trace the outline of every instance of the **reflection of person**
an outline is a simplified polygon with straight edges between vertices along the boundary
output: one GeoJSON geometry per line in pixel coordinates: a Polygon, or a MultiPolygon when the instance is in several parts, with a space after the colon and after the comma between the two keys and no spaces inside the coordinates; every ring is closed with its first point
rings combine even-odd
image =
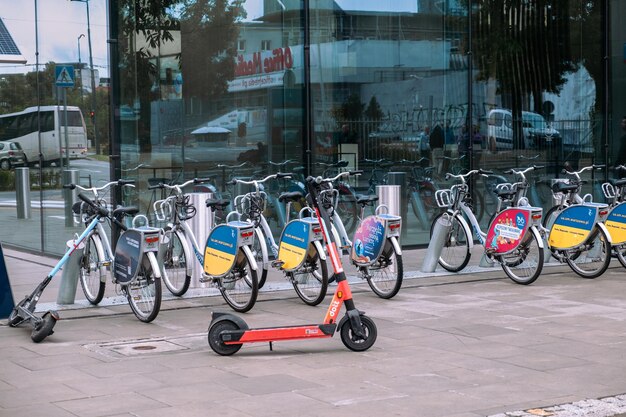
{"type": "Polygon", "coordinates": [[[430,145],[432,158],[431,165],[436,166],[437,172],[441,172],[443,151],[444,141],[444,131],[438,123],[433,129],[430,138],[430,145]]]}
{"type": "Polygon", "coordinates": [[[430,158],[430,128],[427,124],[423,129],[423,130],[419,135],[419,139],[420,153],[422,157],[430,158]]]}
{"type": "Polygon", "coordinates": [[[453,145],[455,142],[455,138],[454,131],[451,125],[451,121],[447,119],[444,133],[445,139],[445,145],[453,145]]]}
{"type": "Polygon", "coordinates": [[[240,153],[237,159],[238,162],[250,162],[254,164],[262,162],[266,160],[267,150],[267,146],[261,142],[257,142],[257,149],[253,149],[240,153]]]}
{"type": "Polygon", "coordinates": [[[620,165],[626,165],[626,116],[624,116],[621,121],[621,128],[623,133],[619,140],[620,144],[618,153],[616,155],[615,166],[620,165]]]}
{"type": "Polygon", "coordinates": [[[341,129],[343,130],[341,132],[340,143],[355,143],[357,142],[356,137],[356,133],[352,130],[348,124],[343,124],[341,129]]]}

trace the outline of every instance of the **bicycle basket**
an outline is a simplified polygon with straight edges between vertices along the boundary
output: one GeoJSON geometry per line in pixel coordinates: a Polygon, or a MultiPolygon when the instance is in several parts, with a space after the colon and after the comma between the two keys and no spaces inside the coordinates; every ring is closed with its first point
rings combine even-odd
{"type": "Polygon", "coordinates": [[[443,190],[438,190],[435,192],[435,196],[437,204],[440,208],[445,208],[449,207],[453,204],[452,195],[452,190],[450,189],[441,189],[443,190]]]}
{"type": "Polygon", "coordinates": [[[602,184],[602,189],[604,194],[607,199],[611,200],[615,199],[616,196],[615,187],[610,183],[607,182],[602,184]]]}

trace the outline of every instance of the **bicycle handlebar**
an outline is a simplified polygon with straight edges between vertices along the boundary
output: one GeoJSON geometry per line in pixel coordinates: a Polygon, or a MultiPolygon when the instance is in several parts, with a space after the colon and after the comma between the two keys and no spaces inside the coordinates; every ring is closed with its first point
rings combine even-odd
{"type": "Polygon", "coordinates": [[[477,170],[472,170],[468,172],[465,174],[460,174],[456,175],[449,173],[446,174],[445,178],[448,179],[453,178],[457,179],[460,179],[463,184],[467,183],[466,182],[466,178],[476,174],[487,176],[494,173],[493,172],[493,171],[479,169],[477,170]]]}
{"type": "Polygon", "coordinates": [[[604,164],[598,165],[592,164],[594,165],[584,167],[578,171],[568,171],[568,170],[564,168],[561,172],[561,173],[575,176],[579,181],[581,180],[580,175],[581,174],[586,171],[605,168],[607,166],[604,164]]]}
{"type": "Polygon", "coordinates": [[[196,178],[186,181],[185,183],[172,185],[161,183],[149,186],[148,188],[149,190],[158,189],[164,189],[162,188],[177,190],[181,189],[191,184],[197,185],[203,183],[208,182],[212,179],[209,177],[205,178],[196,178]]]}
{"type": "Polygon", "coordinates": [[[82,201],[94,209],[100,216],[105,217],[109,217],[109,211],[105,208],[99,205],[94,203],[90,198],[79,192],[78,196],[82,201]]]}
{"type": "Polygon", "coordinates": [[[346,160],[339,160],[338,162],[334,163],[332,163],[316,162],[315,165],[322,166],[330,168],[341,168],[345,167],[349,165],[349,162],[346,160]]]}
{"type": "Polygon", "coordinates": [[[247,161],[244,162],[238,165],[232,165],[222,164],[218,164],[217,167],[223,169],[232,169],[241,168],[245,166],[250,165],[247,161]]]}
{"type": "Polygon", "coordinates": [[[293,174],[291,173],[282,173],[278,173],[269,175],[261,180],[253,180],[247,181],[235,178],[226,183],[232,185],[240,184],[257,186],[257,185],[265,182],[271,179],[288,179],[292,178],[293,174]]]}
{"type": "Polygon", "coordinates": [[[306,180],[308,182],[312,182],[317,184],[328,183],[334,182],[344,176],[360,175],[364,172],[361,170],[356,170],[354,171],[350,171],[342,172],[335,176],[336,177],[328,178],[324,178],[321,176],[314,177],[312,176],[307,177],[306,180]]]}
{"type": "Polygon", "coordinates": [[[102,191],[107,188],[114,185],[127,186],[135,187],[135,180],[127,180],[122,179],[110,182],[101,187],[83,187],[77,184],[69,183],[71,184],[63,184],[62,188],[71,190],[78,189],[82,191],[91,192],[97,195],[97,192],[102,191]]]}
{"type": "Polygon", "coordinates": [[[528,172],[533,170],[537,170],[545,168],[545,166],[541,166],[533,165],[525,169],[517,170],[513,168],[504,171],[505,174],[513,174],[520,175],[524,177],[524,174],[528,172]]]}

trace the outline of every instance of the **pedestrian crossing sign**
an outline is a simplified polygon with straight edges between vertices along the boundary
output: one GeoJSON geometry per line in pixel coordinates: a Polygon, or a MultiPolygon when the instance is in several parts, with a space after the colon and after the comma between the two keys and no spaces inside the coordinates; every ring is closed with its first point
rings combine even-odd
{"type": "Polygon", "coordinates": [[[55,83],[57,87],[74,87],[74,67],[71,65],[55,65],[55,78],[56,82],[55,83]]]}

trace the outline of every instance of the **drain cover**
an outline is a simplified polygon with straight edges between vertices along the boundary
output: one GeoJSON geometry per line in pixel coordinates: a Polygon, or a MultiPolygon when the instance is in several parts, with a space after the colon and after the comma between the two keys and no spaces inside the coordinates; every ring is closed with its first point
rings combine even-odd
{"type": "Polygon", "coordinates": [[[132,342],[104,345],[100,345],[100,348],[107,349],[126,356],[131,356],[149,353],[158,353],[185,350],[189,348],[164,340],[149,340],[151,341],[132,342]]]}

